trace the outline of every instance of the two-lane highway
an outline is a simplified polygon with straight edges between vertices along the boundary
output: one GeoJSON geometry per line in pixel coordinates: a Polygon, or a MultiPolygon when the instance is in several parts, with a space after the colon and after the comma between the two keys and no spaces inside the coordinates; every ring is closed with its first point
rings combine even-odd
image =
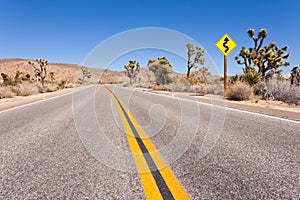
{"type": "Polygon", "coordinates": [[[34,104],[6,111],[0,113],[0,199],[141,199],[185,199],[184,197],[192,199],[300,199],[300,123],[220,108],[185,100],[179,100],[173,97],[163,96],[137,90],[112,86],[92,86],[70,94],[34,104]],[[204,143],[213,147],[204,158],[201,153],[204,143]],[[211,130],[217,131],[215,137],[207,137],[211,130]],[[155,167],[162,171],[154,171],[155,167]]]}

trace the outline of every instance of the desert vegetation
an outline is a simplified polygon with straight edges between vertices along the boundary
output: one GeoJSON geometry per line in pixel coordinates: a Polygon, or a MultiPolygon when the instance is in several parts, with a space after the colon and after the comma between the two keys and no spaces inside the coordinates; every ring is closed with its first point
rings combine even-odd
{"type": "Polygon", "coordinates": [[[85,83],[87,77],[88,79],[92,77],[90,70],[85,66],[81,66],[80,68],[82,73],[82,77],[78,79],[80,82],[81,83],[85,83]]]}
{"type": "Polygon", "coordinates": [[[15,96],[27,96],[36,94],[40,93],[51,92],[56,91],[60,89],[74,87],[75,85],[75,79],[73,78],[75,70],[66,68],[65,70],[60,69],[56,64],[54,64],[55,68],[53,68],[47,60],[42,58],[38,58],[40,59],[32,60],[13,59],[9,60],[0,60],[4,63],[0,63],[1,76],[0,81],[0,99],[5,98],[11,98],[15,96]],[[48,73],[48,67],[54,70],[48,73]],[[13,69],[17,70],[13,73],[13,69]],[[56,70],[57,74],[54,72],[56,70]]]}
{"type": "Polygon", "coordinates": [[[187,78],[189,78],[191,71],[191,69],[196,68],[198,68],[198,65],[204,65],[205,59],[203,57],[205,52],[204,51],[204,50],[199,47],[196,46],[196,50],[193,44],[187,44],[186,46],[188,50],[187,53],[187,78]]]}
{"type": "Polygon", "coordinates": [[[64,65],[63,69],[59,71],[59,64],[51,64],[46,59],[40,58],[33,61],[26,61],[22,60],[22,64],[9,68],[5,65],[1,67],[1,63],[7,60],[0,60],[0,68],[1,72],[0,83],[0,98],[7,98],[15,96],[26,96],[39,93],[50,92],[65,88],[92,83],[109,84],[120,84],[124,86],[141,87],[156,90],[162,90],[176,92],[184,92],[193,93],[197,95],[205,95],[209,94],[223,96],[230,100],[243,100],[260,99],[270,101],[276,100],[294,104],[300,104],[300,68],[297,66],[293,67],[290,74],[283,75],[282,67],[289,67],[288,59],[290,56],[287,45],[280,47],[273,41],[266,45],[264,43],[268,33],[266,29],[261,29],[256,35],[254,29],[250,29],[246,32],[253,43],[249,48],[243,47],[241,48],[238,55],[234,57],[238,66],[242,66],[243,73],[228,77],[229,79],[229,85],[228,90],[224,93],[223,84],[224,78],[210,73],[210,68],[206,65],[205,54],[205,50],[192,44],[187,44],[187,57],[186,74],[177,73],[173,69],[171,61],[165,56],[160,56],[156,59],[149,59],[147,65],[142,68],[138,61],[134,60],[130,60],[124,66],[122,72],[89,68],[85,66],[78,66],[64,65]],[[12,73],[12,69],[16,70],[12,73]]]}
{"type": "Polygon", "coordinates": [[[130,80],[130,85],[131,85],[137,81],[137,76],[139,72],[140,74],[140,64],[137,62],[133,60],[131,60],[130,59],[129,64],[125,65],[124,64],[125,74],[130,80]]]}
{"type": "Polygon", "coordinates": [[[224,93],[223,84],[223,77],[212,75],[209,71],[209,66],[206,66],[204,57],[205,53],[204,49],[187,43],[187,71],[185,75],[173,71],[171,62],[165,56],[161,56],[156,59],[151,59],[148,61],[147,68],[141,68],[137,61],[129,61],[129,64],[124,66],[125,74],[129,79],[129,83],[122,84],[125,86],[146,87],[155,90],[165,90],[175,92],[187,92],[199,95],[205,95],[207,94],[224,96],[229,100],[237,100],[241,101],[245,100],[258,99],[270,101],[276,100],[294,104],[300,104],[300,67],[293,67],[290,74],[283,76],[283,67],[289,67],[290,63],[287,61],[290,56],[287,45],[280,47],[273,41],[266,45],[264,43],[268,33],[266,29],[261,29],[256,35],[254,29],[250,29],[246,32],[254,44],[248,48],[242,47],[238,55],[234,57],[238,66],[242,66],[243,74],[238,74],[229,77],[229,89],[224,93]]]}
{"type": "Polygon", "coordinates": [[[253,98],[254,94],[258,97],[265,100],[276,100],[296,104],[300,104],[300,96],[299,77],[300,71],[298,67],[294,67],[291,71],[289,78],[287,79],[282,76],[282,67],[288,67],[290,64],[286,60],[290,57],[290,53],[287,53],[288,47],[287,45],[280,48],[273,42],[267,45],[263,46],[264,41],[267,36],[267,31],[265,28],[260,30],[256,37],[254,29],[249,29],[247,32],[253,42],[253,46],[249,48],[242,47],[238,56],[234,57],[238,64],[243,66],[243,74],[235,76],[231,78],[231,85],[230,85],[226,95],[229,99],[238,100],[245,100],[253,98]]]}

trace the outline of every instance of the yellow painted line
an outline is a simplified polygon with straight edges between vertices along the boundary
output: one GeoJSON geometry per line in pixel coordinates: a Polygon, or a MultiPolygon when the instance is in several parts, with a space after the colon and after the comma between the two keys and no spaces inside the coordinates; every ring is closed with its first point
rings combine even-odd
{"type": "Polygon", "coordinates": [[[186,200],[190,199],[188,195],[183,188],[180,183],[175,176],[172,171],[165,162],[150,140],[146,135],[136,120],[119,98],[108,88],[106,88],[111,94],[117,107],[119,113],[126,133],[127,137],[136,165],[145,193],[146,199],[153,199],[158,200],[163,198],[160,192],[143,154],[141,150],[126,118],[121,107],[120,108],[119,101],[121,105],[130,119],[147,149],[154,162],[168,187],[174,198],[180,200],[186,200]]]}
{"type": "MultiPolygon", "coordinates": [[[[127,136],[127,139],[133,155],[139,175],[141,181],[143,186],[146,199],[155,199],[159,200],[163,199],[157,186],[154,178],[152,175],[148,166],[141,150],[140,149],[138,144],[125,117],[121,108],[118,103],[116,98],[112,95],[112,96],[116,105],[122,121],[125,132],[127,136]]],[[[112,91],[108,90],[111,94],[113,94],[112,91]]]]}

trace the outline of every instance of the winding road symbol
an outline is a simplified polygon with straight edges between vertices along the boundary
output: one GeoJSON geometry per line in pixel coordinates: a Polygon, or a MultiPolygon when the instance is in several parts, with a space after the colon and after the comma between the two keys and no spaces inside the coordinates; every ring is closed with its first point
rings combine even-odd
{"type": "Polygon", "coordinates": [[[219,40],[216,44],[217,48],[226,56],[231,53],[231,52],[237,45],[228,34],[224,34],[219,40]]]}
{"type": "Polygon", "coordinates": [[[228,36],[227,38],[226,36],[224,40],[223,47],[227,48],[225,49],[225,53],[227,53],[229,49],[229,48],[230,47],[226,46],[227,42],[229,42],[228,36]]]}

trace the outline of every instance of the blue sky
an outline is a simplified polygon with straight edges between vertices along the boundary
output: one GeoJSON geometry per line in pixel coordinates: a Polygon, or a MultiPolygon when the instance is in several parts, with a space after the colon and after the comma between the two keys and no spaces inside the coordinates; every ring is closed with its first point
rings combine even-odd
{"type": "MultiPolygon", "coordinates": [[[[185,34],[199,42],[211,56],[222,74],[223,68],[223,56],[215,46],[216,41],[227,32],[238,45],[228,57],[228,74],[240,73],[242,67],[236,64],[234,57],[242,46],[248,47],[253,44],[245,32],[249,28],[253,28],[257,31],[262,28],[267,28],[268,34],[265,45],[273,40],[280,46],[288,45],[291,56],[289,60],[292,65],[283,71],[287,74],[293,66],[300,65],[300,24],[299,19],[300,1],[296,0],[263,0],[223,1],[211,0],[203,1],[199,0],[171,1],[142,0],[106,1],[83,1],[29,0],[25,1],[19,0],[0,0],[0,58],[27,58],[34,59],[40,57],[46,58],[51,62],[60,62],[81,64],[92,49],[100,43],[113,35],[130,29],[144,27],[160,27],[175,30],[185,34]]],[[[148,50],[144,52],[133,52],[121,57],[119,61],[113,63],[112,68],[121,70],[125,61],[131,58],[143,62],[165,52],[148,50]]],[[[182,72],[186,71],[184,61],[171,54],[166,54],[176,70],[182,72]]]]}

